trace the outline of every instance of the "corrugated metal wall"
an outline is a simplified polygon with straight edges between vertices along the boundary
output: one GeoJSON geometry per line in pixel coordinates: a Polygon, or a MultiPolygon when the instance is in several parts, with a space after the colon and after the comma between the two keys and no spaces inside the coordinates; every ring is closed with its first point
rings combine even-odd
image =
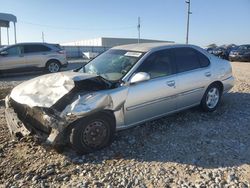
{"type": "Polygon", "coordinates": [[[69,58],[77,58],[82,57],[82,52],[90,52],[101,53],[109,49],[109,47],[97,46],[61,46],[66,52],[66,56],[69,58]]]}

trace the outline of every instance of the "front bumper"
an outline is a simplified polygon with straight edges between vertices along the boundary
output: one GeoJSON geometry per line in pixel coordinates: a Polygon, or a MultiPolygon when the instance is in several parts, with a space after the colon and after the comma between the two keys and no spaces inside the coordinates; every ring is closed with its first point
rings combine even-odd
{"type": "Polygon", "coordinates": [[[24,121],[20,118],[11,105],[9,101],[9,96],[7,96],[5,100],[5,104],[6,108],[5,110],[5,114],[7,125],[12,137],[15,139],[19,139],[25,136],[31,135],[34,134],[43,140],[50,144],[54,146],[58,146],[65,145],[67,140],[66,138],[65,140],[65,131],[61,129],[51,128],[49,132],[46,132],[41,129],[39,129],[31,123],[35,123],[33,122],[24,121]]]}
{"type": "Polygon", "coordinates": [[[8,128],[13,138],[18,138],[18,139],[24,136],[30,135],[31,133],[31,131],[27,128],[26,127],[23,123],[18,117],[14,110],[10,108],[6,108],[5,111],[5,115],[8,128]]]}
{"type": "Polygon", "coordinates": [[[24,123],[18,116],[14,109],[11,105],[9,96],[8,95],[5,99],[5,116],[8,128],[13,138],[20,139],[20,138],[25,136],[30,135],[33,133],[35,133],[40,136],[43,137],[47,135],[43,133],[44,132],[38,130],[34,127],[31,125],[27,123],[24,123]]]}

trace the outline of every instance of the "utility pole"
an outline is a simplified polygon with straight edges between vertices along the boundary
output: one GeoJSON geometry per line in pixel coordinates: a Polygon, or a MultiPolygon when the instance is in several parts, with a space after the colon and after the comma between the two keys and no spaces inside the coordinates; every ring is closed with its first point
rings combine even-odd
{"type": "Polygon", "coordinates": [[[42,42],[44,43],[45,42],[44,37],[44,32],[42,32],[42,42]]]}
{"type": "Polygon", "coordinates": [[[0,29],[0,47],[2,45],[1,38],[1,26],[0,29]]]}
{"type": "Polygon", "coordinates": [[[188,4],[188,9],[187,22],[187,26],[186,39],[186,44],[188,44],[189,40],[189,22],[190,14],[192,14],[192,12],[190,12],[190,8],[191,0],[186,0],[187,6],[188,4]]]}
{"type": "Polygon", "coordinates": [[[9,46],[9,27],[7,27],[7,40],[9,46]]]}
{"type": "Polygon", "coordinates": [[[16,29],[16,22],[14,22],[14,31],[15,41],[15,45],[17,42],[16,29]]]}
{"type": "Polygon", "coordinates": [[[140,27],[141,29],[140,17],[138,17],[138,23],[137,27],[138,31],[138,45],[140,42],[140,27]]]}

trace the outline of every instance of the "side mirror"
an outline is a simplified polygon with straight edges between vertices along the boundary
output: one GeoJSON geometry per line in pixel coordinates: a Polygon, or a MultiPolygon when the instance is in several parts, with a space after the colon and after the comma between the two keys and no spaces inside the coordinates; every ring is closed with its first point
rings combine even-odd
{"type": "Polygon", "coordinates": [[[8,52],[6,51],[1,51],[0,54],[2,56],[8,55],[8,52]]]}
{"type": "Polygon", "coordinates": [[[148,73],[144,72],[139,72],[134,75],[132,77],[130,81],[131,84],[139,82],[145,81],[150,79],[150,75],[148,73]]]}

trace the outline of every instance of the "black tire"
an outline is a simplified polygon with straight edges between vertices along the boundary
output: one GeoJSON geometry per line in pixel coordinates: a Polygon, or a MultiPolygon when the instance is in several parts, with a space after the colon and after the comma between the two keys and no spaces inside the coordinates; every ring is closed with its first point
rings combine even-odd
{"type": "MultiPolygon", "coordinates": [[[[204,94],[200,105],[203,111],[207,112],[211,112],[215,111],[220,103],[222,94],[222,89],[219,84],[213,84],[209,86],[204,94]],[[209,104],[209,99],[207,98],[211,97],[208,95],[211,95],[212,90],[218,92],[218,94],[214,94],[218,96],[218,99],[215,98],[217,97],[211,98],[215,101],[214,102],[212,106],[210,102],[209,104]],[[216,90],[213,90],[214,89],[216,90]]],[[[211,99],[210,101],[212,101],[211,99]]]]}
{"type": "Polygon", "coordinates": [[[83,118],[76,122],[73,127],[70,134],[70,143],[77,153],[82,154],[90,153],[101,149],[111,144],[114,138],[115,132],[115,123],[114,119],[110,114],[106,113],[97,113],[97,114],[89,116],[90,117],[83,118]]]}
{"type": "Polygon", "coordinates": [[[46,65],[46,71],[48,71],[50,73],[55,73],[60,71],[61,67],[61,66],[60,62],[59,62],[55,60],[50,60],[46,65]]]}

